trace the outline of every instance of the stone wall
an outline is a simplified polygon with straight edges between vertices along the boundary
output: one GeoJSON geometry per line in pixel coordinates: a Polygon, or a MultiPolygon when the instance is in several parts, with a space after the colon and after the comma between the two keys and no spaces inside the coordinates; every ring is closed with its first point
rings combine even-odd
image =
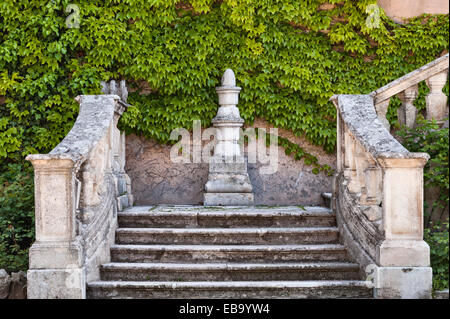
{"type": "MultiPolygon", "coordinates": [[[[205,184],[208,178],[208,163],[203,163],[196,164],[192,163],[184,164],[170,162],[170,146],[158,144],[154,141],[133,135],[129,135],[126,139],[126,170],[132,181],[133,194],[137,205],[164,204],[202,204],[205,184]]],[[[286,155],[282,147],[278,147],[278,171],[273,174],[260,174],[259,169],[263,165],[258,163],[254,164],[248,163],[248,170],[255,197],[255,205],[324,205],[321,192],[331,192],[331,184],[332,178],[321,173],[316,175],[312,173],[312,167],[304,164],[303,160],[298,161],[291,156],[286,155]]],[[[326,154],[320,147],[313,146],[303,138],[294,136],[289,131],[279,130],[279,135],[301,146],[307,151],[318,157],[320,163],[335,167],[335,155],[326,154]]],[[[268,131],[271,126],[262,120],[256,120],[252,127],[263,128],[268,131]]]]}

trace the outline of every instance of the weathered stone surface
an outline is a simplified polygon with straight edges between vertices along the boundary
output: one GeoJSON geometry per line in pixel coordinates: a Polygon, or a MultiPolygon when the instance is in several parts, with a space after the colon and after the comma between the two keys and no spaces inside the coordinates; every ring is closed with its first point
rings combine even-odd
{"type": "Polygon", "coordinates": [[[203,204],[203,199],[204,186],[207,181],[208,175],[208,163],[173,163],[170,159],[170,146],[160,144],[155,141],[133,135],[128,135],[126,141],[126,170],[128,174],[133,182],[133,192],[135,199],[137,205],[168,204],[203,204]]]}
{"type": "MultiPolygon", "coordinates": [[[[340,217],[340,219],[345,225],[353,236],[353,237],[347,241],[357,241],[363,248],[366,254],[368,254],[374,261],[376,258],[376,253],[377,245],[381,242],[384,237],[382,230],[376,224],[371,222],[365,215],[358,202],[355,197],[350,194],[348,190],[341,186],[342,187],[337,198],[337,213],[340,217]]],[[[338,178],[339,185],[342,185],[342,180],[338,178]]]]}
{"type": "Polygon", "coordinates": [[[375,297],[382,299],[431,299],[432,274],[432,267],[377,267],[375,273],[375,297]]]}
{"type": "MultiPolygon", "coordinates": [[[[417,84],[425,78],[432,91],[426,101],[437,101],[442,105],[443,70],[448,69],[448,54],[368,95],[339,95],[331,97],[338,111],[337,158],[337,172],[333,192],[336,204],[338,224],[343,241],[349,249],[349,253],[362,267],[361,271],[376,267],[375,298],[430,298],[431,286],[430,249],[423,239],[423,169],[430,156],[425,153],[409,153],[390,133],[384,120],[390,97],[397,94],[403,103],[398,112],[400,124],[414,127],[417,111],[413,103],[417,95],[417,84]]],[[[438,105],[437,117],[442,117],[443,107],[438,105]]]]}
{"type": "Polygon", "coordinates": [[[27,299],[27,276],[25,272],[21,271],[20,272],[14,273],[11,274],[11,282],[10,286],[8,299],[27,299]]]}
{"type": "Polygon", "coordinates": [[[336,242],[338,238],[338,229],[335,227],[291,227],[277,228],[273,227],[259,228],[247,227],[249,228],[119,228],[116,232],[116,244],[159,244],[204,245],[211,243],[223,245],[243,244],[241,245],[260,244],[274,245],[277,244],[327,244],[336,242]]]}
{"type": "Polygon", "coordinates": [[[171,227],[190,228],[197,227],[201,228],[212,227],[307,227],[316,226],[329,227],[336,226],[335,215],[330,209],[323,207],[303,207],[289,206],[271,207],[267,206],[247,207],[215,207],[193,206],[136,206],[119,213],[118,216],[119,226],[125,228],[162,227],[171,227]]]}
{"type": "Polygon", "coordinates": [[[428,244],[422,240],[386,240],[377,247],[377,263],[381,266],[409,266],[413,267],[430,266],[430,249],[428,244]]]}
{"type": "Polygon", "coordinates": [[[428,160],[430,155],[423,153],[411,153],[406,149],[390,134],[379,120],[375,111],[373,99],[370,95],[339,95],[331,97],[338,109],[343,121],[347,127],[362,146],[375,158],[422,158],[428,160]]]}
{"type": "Polygon", "coordinates": [[[236,81],[234,73],[231,69],[227,69],[222,78],[222,86],[216,88],[219,98],[219,108],[217,116],[211,121],[218,132],[217,139],[217,143],[214,147],[214,155],[211,159],[208,180],[205,186],[204,205],[253,205],[254,201],[254,197],[252,193],[252,185],[247,172],[247,164],[239,147],[240,129],[244,122],[240,116],[237,106],[239,93],[241,88],[236,86],[236,81]],[[217,164],[222,164],[222,172],[217,172],[217,164]],[[235,162],[242,162],[241,167],[236,167],[235,162]],[[235,172],[236,168],[240,168],[240,172],[235,172]]]}
{"type": "Polygon", "coordinates": [[[364,215],[366,216],[368,220],[372,222],[375,221],[380,220],[382,216],[382,211],[381,207],[377,206],[371,206],[364,209],[363,210],[364,215]]]}
{"type": "Polygon", "coordinates": [[[111,247],[111,260],[114,262],[161,262],[180,263],[187,262],[198,263],[203,262],[207,263],[224,262],[278,262],[337,261],[348,261],[348,257],[345,246],[339,244],[303,245],[215,245],[115,245],[111,247]]]}
{"type": "Polygon", "coordinates": [[[331,298],[372,297],[373,289],[361,279],[358,265],[348,260],[345,247],[337,243],[338,228],[323,226],[323,222],[329,223],[333,215],[329,209],[322,207],[247,207],[161,206],[132,207],[119,215],[119,225],[128,224],[129,228],[117,228],[116,243],[111,249],[111,262],[101,266],[101,281],[88,283],[88,298],[95,298],[257,298],[331,298]],[[286,223],[293,221],[286,227],[275,227],[276,221],[286,223]],[[262,219],[269,227],[258,226],[262,219]],[[238,225],[239,220],[249,226],[238,225]]]}
{"type": "Polygon", "coordinates": [[[29,250],[30,264],[30,269],[62,268],[64,268],[69,265],[75,265],[81,267],[83,263],[84,253],[82,245],[79,240],[77,240],[70,243],[58,242],[35,242],[29,250]]]}
{"type": "Polygon", "coordinates": [[[134,298],[138,299],[143,298],[184,298],[195,299],[200,298],[204,299],[215,298],[221,299],[226,298],[242,299],[251,298],[267,298],[271,299],[278,298],[293,298],[297,299],[302,298],[368,298],[372,297],[372,289],[368,287],[364,281],[297,281],[285,282],[270,281],[260,282],[256,281],[214,282],[125,282],[114,281],[110,282],[97,282],[89,284],[89,298],[134,298]]]}
{"type": "Polygon", "coordinates": [[[84,160],[89,153],[97,144],[104,135],[104,133],[110,126],[114,116],[115,106],[120,98],[116,95],[98,95],[96,96],[79,96],[78,98],[80,105],[79,115],[73,127],[66,137],[48,154],[33,154],[28,156],[28,160],[41,159],[49,159],[61,157],[73,159],[75,161],[84,160]],[[104,106],[99,109],[99,105],[104,106]]]}
{"type": "Polygon", "coordinates": [[[225,193],[204,193],[204,205],[207,206],[246,206],[254,204],[254,195],[251,193],[245,193],[227,192],[225,193]]]}
{"type": "Polygon", "coordinates": [[[448,116],[448,112],[447,97],[442,90],[446,83],[447,82],[449,70],[448,69],[443,72],[437,74],[427,79],[426,83],[430,90],[430,93],[426,97],[427,115],[427,119],[434,119],[442,124],[444,118],[448,116]]]}
{"type": "Polygon", "coordinates": [[[27,275],[27,295],[29,299],[86,299],[86,285],[84,269],[76,268],[68,268],[66,269],[54,269],[32,270],[28,270],[27,275]]]}
{"type": "MultiPolygon", "coordinates": [[[[205,185],[205,191],[208,193],[221,193],[219,194],[228,193],[250,193],[252,190],[252,186],[249,179],[248,174],[228,173],[212,173],[210,172],[209,176],[208,181],[205,185]]],[[[206,197],[204,205],[215,205],[206,203],[206,197]]],[[[230,195],[223,195],[228,197],[230,195]]]]}
{"type": "Polygon", "coordinates": [[[321,262],[297,263],[213,263],[207,264],[185,263],[181,264],[167,263],[110,263],[102,266],[102,280],[141,281],[147,280],[158,281],[169,281],[176,277],[186,281],[253,281],[257,280],[261,281],[274,280],[280,281],[291,280],[360,280],[358,264],[343,262],[321,262]]]}
{"type": "Polygon", "coordinates": [[[3,269],[0,269],[0,299],[5,299],[8,297],[11,278],[7,272],[3,269]]]}

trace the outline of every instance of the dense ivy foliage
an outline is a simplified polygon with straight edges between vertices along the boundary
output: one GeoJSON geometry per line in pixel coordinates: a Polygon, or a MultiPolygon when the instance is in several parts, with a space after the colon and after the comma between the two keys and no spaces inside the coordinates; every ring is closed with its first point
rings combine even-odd
{"type": "Polygon", "coordinates": [[[6,172],[0,175],[0,269],[5,269],[9,271],[27,270],[28,262],[28,248],[34,240],[34,210],[33,181],[31,171],[18,164],[9,164],[6,172]]]}
{"type": "MultiPolygon", "coordinates": [[[[121,129],[168,143],[171,130],[177,127],[192,128],[193,120],[200,119],[203,127],[208,126],[217,110],[217,97],[215,89],[225,68],[233,68],[242,89],[239,107],[243,118],[251,124],[255,118],[263,118],[277,127],[287,129],[332,153],[336,142],[335,109],[328,100],[333,93],[367,93],[431,61],[448,48],[449,25],[447,16],[427,16],[413,19],[406,24],[396,24],[381,14],[380,25],[367,7],[376,0],[196,0],[180,2],[176,0],[2,0],[0,6],[0,196],[1,239],[0,254],[26,248],[30,240],[32,201],[32,179],[24,177],[30,170],[23,160],[28,153],[49,152],[69,131],[77,115],[78,105],[72,100],[76,95],[100,93],[100,80],[126,79],[134,92],[130,94],[129,101],[132,105],[121,119],[121,129]],[[79,7],[79,19],[74,16],[78,11],[66,10],[71,2],[79,7]],[[28,222],[28,228],[20,224],[21,219],[28,222]]],[[[318,164],[317,158],[283,138],[281,142],[287,152],[313,166],[315,172],[328,169],[318,164]]],[[[395,118],[395,110],[390,110],[390,119],[395,118]]],[[[421,97],[426,89],[421,85],[421,97]]],[[[399,103],[394,98],[393,109],[399,103]]]]}

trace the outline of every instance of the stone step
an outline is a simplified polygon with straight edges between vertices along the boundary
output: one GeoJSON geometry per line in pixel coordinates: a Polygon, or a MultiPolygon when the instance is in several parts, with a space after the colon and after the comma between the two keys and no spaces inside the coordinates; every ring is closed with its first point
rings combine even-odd
{"type": "Polygon", "coordinates": [[[111,260],[114,262],[154,262],[175,263],[180,262],[184,263],[203,262],[284,262],[307,261],[347,261],[347,253],[345,247],[339,244],[323,244],[321,245],[113,245],[111,248],[111,260]]]}
{"type": "Polygon", "coordinates": [[[178,264],[170,263],[110,263],[102,265],[101,270],[101,276],[102,280],[136,281],[224,281],[283,280],[356,280],[360,279],[358,264],[337,262],[316,262],[312,263],[206,263],[202,264],[182,263],[178,264]]]}
{"type": "Polygon", "coordinates": [[[337,241],[339,232],[337,227],[312,227],[290,228],[277,228],[270,227],[266,228],[120,228],[116,230],[116,243],[121,244],[237,244],[309,244],[332,243],[337,241]]]}
{"type": "Polygon", "coordinates": [[[154,298],[189,299],[234,298],[239,299],[254,298],[371,298],[373,294],[373,290],[365,281],[339,281],[334,281],[209,281],[187,282],[161,281],[162,282],[140,281],[100,281],[92,282],[87,285],[87,294],[88,298],[96,299],[109,298],[118,298],[149,299],[154,298]]]}
{"type": "Polygon", "coordinates": [[[118,213],[119,227],[123,228],[164,227],[184,227],[188,228],[211,227],[306,227],[317,226],[327,227],[336,226],[335,214],[330,209],[323,207],[306,207],[303,209],[299,207],[256,207],[252,208],[244,207],[206,207],[200,206],[195,209],[193,207],[175,206],[166,207],[142,206],[137,206],[118,213]]]}

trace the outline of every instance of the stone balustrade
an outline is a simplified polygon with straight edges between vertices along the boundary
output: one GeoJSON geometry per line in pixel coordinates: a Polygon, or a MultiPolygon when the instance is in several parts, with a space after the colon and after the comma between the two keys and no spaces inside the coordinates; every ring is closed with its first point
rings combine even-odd
{"type": "Polygon", "coordinates": [[[124,170],[125,162],[125,136],[117,128],[117,123],[126,106],[126,88],[123,82],[118,85],[112,80],[108,85],[104,84],[105,95],[84,95],[76,98],[80,105],[79,115],[73,127],[63,141],[48,154],[31,154],[26,159],[32,162],[35,173],[35,210],[36,240],[29,251],[28,298],[85,298],[86,282],[99,279],[99,265],[109,261],[110,246],[114,241],[114,233],[117,226],[117,212],[133,203],[130,181],[124,170]]]}
{"type": "Polygon", "coordinates": [[[359,262],[369,281],[373,282],[375,298],[431,298],[432,272],[430,265],[429,247],[423,240],[423,168],[430,157],[425,153],[411,153],[400,144],[390,133],[386,114],[390,97],[398,94],[403,103],[399,111],[399,122],[412,127],[415,123],[417,112],[412,103],[417,96],[417,84],[425,79],[430,88],[430,93],[427,97],[427,116],[442,122],[447,112],[447,98],[442,92],[448,72],[448,54],[368,95],[336,95],[331,98],[337,109],[337,173],[335,177],[332,205],[336,212],[342,240],[349,249],[353,258],[359,262]]]}
{"type": "Polygon", "coordinates": [[[444,118],[448,117],[447,97],[442,91],[448,79],[449,63],[449,53],[412,72],[370,93],[374,100],[375,107],[378,117],[385,127],[389,130],[389,123],[386,118],[386,115],[390,101],[393,96],[397,95],[402,102],[401,107],[397,110],[399,123],[412,128],[416,124],[417,110],[413,104],[418,95],[418,84],[424,80],[431,91],[426,97],[426,115],[427,119],[434,119],[439,123],[443,124],[444,118]]]}

